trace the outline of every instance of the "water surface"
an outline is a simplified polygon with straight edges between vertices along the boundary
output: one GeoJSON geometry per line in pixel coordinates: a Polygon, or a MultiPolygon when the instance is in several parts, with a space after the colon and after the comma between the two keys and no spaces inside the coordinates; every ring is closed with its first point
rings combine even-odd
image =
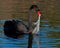
{"type": "MultiPolygon", "coordinates": [[[[52,24],[47,23],[49,22],[47,21],[42,20],[41,23],[40,32],[39,30],[38,35],[35,35],[33,39],[33,43],[32,47],[34,48],[38,48],[39,45],[40,47],[41,48],[60,48],[60,26],[55,25],[57,26],[54,27],[50,25],[52,24]],[[41,44],[36,43],[39,42],[41,44]]],[[[28,35],[25,35],[23,38],[15,39],[7,37],[4,35],[3,26],[0,26],[0,48],[27,48],[28,44],[28,35]]],[[[5,22],[5,20],[1,20],[0,22],[3,23],[5,22]]]]}

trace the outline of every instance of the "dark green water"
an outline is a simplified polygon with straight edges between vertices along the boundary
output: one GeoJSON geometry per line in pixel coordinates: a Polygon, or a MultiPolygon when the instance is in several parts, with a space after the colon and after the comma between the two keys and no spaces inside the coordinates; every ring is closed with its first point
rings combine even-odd
{"type": "MultiPolygon", "coordinates": [[[[35,48],[39,47],[38,46],[37,41],[39,41],[40,45],[39,43],[40,48],[60,48],[60,26],[54,26],[56,27],[50,26],[52,25],[47,22],[49,21],[46,21],[42,20],[41,23],[40,31],[38,33],[38,37],[37,34],[35,37],[34,35],[33,43],[32,47],[35,48]],[[37,37],[37,38],[36,39],[36,37],[37,37]]],[[[22,38],[17,39],[13,39],[5,36],[3,30],[3,26],[0,26],[0,48],[27,48],[28,44],[28,35],[26,35],[22,38]]],[[[0,21],[0,23],[4,23],[4,19],[3,21],[0,21]]]]}

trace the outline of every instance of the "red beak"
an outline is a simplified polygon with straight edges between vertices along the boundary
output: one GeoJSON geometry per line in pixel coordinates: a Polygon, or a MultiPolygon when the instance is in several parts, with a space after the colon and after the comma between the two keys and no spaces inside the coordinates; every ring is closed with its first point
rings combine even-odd
{"type": "Polygon", "coordinates": [[[38,16],[42,15],[41,14],[41,12],[39,11],[37,11],[38,16]]]}

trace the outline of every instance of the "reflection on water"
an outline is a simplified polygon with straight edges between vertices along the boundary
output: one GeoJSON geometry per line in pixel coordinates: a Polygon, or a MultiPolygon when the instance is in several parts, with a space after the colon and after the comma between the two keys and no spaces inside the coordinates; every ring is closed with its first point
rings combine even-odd
{"type": "MultiPolygon", "coordinates": [[[[40,45],[39,43],[40,47],[41,48],[60,48],[60,26],[56,26],[55,28],[50,25],[49,23],[48,25],[48,21],[41,21],[41,23],[40,32],[39,32],[37,37],[39,37],[37,38],[35,37],[34,36],[33,43],[33,48],[37,48],[38,44],[37,46],[36,40],[37,42],[38,40],[39,39],[40,45]]],[[[28,44],[28,35],[26,35],[22,38],[18,39],[14,39],[6,37],[3,32],[3,28],[4,27],[0,26],[0,47],[3,48],[27,48],[28,44]]],[[[2,21],[3,23],[5,22],[3,21],[2,21]]]]}

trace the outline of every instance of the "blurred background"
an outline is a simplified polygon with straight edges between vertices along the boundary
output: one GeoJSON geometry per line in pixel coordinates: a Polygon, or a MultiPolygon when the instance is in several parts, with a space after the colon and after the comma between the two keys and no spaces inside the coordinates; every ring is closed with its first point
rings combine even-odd
{"type": "MultiPolygon", "coordinates": [[[[9,38],[5,38],[3,34],[3,29],[2,25],[4,24],[5,20],[15,19],[19,19],[25,21],[29,20],[28,19],[27,17],[29,16],[29,12],[28,14],[30,6],[34,4],[38,5],[38,6],[40,9],[42,15],[41,16],[41,20],[40,24],[41,22],[40,28],[39,37],[40,41],[39,39],[40,45],[40,47],[43,48],[60,48],[60,0],[0,0],[0,47],[3,48],[7,48],[5,47],[10,48],[21,48],[19,47],[24,48],[27,46],[27,42],[28,38],[26,37],[22,40],[23,39],[19,40],[15,41],[17,40],[10,40],[9,38]]],[[[32,13],[33,21],[36,21],[37,20],[37,16],[34,10],[32,13]]],[[[36,41],[34,40],[33,44],[33,48],[37,48],[36,45],[36,41]]]]}
{"type": "MultiPolygon", "coordinates": [[[[59,4],[60,6],[60,1],[59,0],[55,1],[57,0],[0,0],[0,20],[14,19],[21,19],[25,21],[27,21],[27,17],[30,15],[28,14],[30,6],[34,4],[38,5],[39,9],[40,8],[42,16],[41,15],[41,20],[48,20],[50,24],[53,24],[53,26],[55,22],[56,23],[58,21],[60,21],[60,8],[59,4]]],[[[32,20],[36,20],[37,17],[35,13],[34,12],[32,16],[34,19],[32,20]]],[[[58,24],[59,26],[59,23],[58,24]]]]}

